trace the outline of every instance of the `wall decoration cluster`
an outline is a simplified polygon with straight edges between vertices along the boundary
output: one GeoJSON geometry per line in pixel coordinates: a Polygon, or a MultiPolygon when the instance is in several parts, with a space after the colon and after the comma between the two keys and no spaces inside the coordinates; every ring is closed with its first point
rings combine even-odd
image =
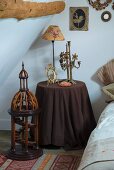
{"type": "MultiPolygon", "coordinates": [[[[104,8],[108,7],[109,4],[112,3],[112,0],[88,0],[89,4],[98,11],[101,10],[106,9],[104,8]]],[[[110,21],[112,16],[110,12],[108,11],[104,11],[101,15],[101,17],[102,21],[106,22],[110,21]]],[[[113,10],[114,8],[114,3],[113,1],[112,8],[113,10]]]]}
{"type": "Polygon", "coordinates": [[[88,29],[89,14],[89,8],[87,7],[70,7],[70,30],[74,30],[87,31],[88,29]]]}
{"type": "Polygon", "coordinates": [[[106,8],[112,1],[113,0],[104,0],[104,2],[100,1],[102,0],[98,0],[92,1],[94,0],[88,0],[90,5],[97,10],[101,10],[106,8]]]}

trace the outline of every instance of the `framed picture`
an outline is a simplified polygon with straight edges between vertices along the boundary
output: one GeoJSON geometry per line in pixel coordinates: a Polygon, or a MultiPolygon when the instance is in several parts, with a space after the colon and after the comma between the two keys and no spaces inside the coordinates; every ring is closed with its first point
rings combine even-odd
{"type": "Polygon", "coordinates": [[[73,30],[86,31],[88,30],[89,14],[89,7],[70,7],[70,30],[73,30]]]}

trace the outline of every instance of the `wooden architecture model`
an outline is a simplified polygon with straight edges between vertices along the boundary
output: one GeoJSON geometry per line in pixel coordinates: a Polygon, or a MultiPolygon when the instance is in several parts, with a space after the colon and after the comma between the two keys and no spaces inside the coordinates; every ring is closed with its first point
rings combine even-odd
{"type": "Polygon", "coordinates": [[[26,72],[24,68],[24,64],[22,64],[22,70],[19,75],[20,81],[20,88],[18,92],[14,95],[11,105],[11,109],[8,110],[8,111],[11,116],[11,148],[8,153],[7,156],[8,158],[18,160],[26,160],[33,159],[37,158],[42,155],[42,151],[38,146],[38,116],[36,112],[38,109],[38,105],[36,97],[29,91],[28,87],[28,83],[27,81],[28,77],[28,73],[26,72]],[[33,142],[32,140],[31,142],[29,132],[30,128],[34,129],[34,134],[35,138],[33,142]],[[34,116],[34,119],[35,117],[34,123],[31,123],[30,118],[34,116]]]}

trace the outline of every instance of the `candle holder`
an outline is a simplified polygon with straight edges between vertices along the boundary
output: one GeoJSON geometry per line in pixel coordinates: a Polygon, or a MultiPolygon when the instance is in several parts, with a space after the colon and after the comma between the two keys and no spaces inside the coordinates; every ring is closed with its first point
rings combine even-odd
{"type": "Polygon", "coordinates": [[[70,46],[71,48],[71,42],[69,41],[67,41],[66,46],[66,52],[61,52],[60,55],[60,61],[59,59],[61,67],[64,71],[67,70],[67,77],[66,81],[71,83],[74,84],[75,84],[75,81],[73,81],[72,76],[72,69],[74,68],[78,68],[76,69],[80,68],[81,61],[78,61],[78,55],[76,53],[71,55],[73,56],[71,58],[70,46]]]}

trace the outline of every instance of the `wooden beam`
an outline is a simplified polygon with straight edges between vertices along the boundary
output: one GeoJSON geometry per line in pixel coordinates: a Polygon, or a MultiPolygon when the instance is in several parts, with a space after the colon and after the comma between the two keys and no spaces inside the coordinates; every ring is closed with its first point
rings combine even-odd
{"type": "Polygon", "coordinates": [[[32,2],[20,0],[0,0],[0,18],[13,18],[22,19],[34,17],[38,17],[50,15],[61,13],[64,10],[65,6],[65,2],[62,0],[50,2],[32,2]]]}

